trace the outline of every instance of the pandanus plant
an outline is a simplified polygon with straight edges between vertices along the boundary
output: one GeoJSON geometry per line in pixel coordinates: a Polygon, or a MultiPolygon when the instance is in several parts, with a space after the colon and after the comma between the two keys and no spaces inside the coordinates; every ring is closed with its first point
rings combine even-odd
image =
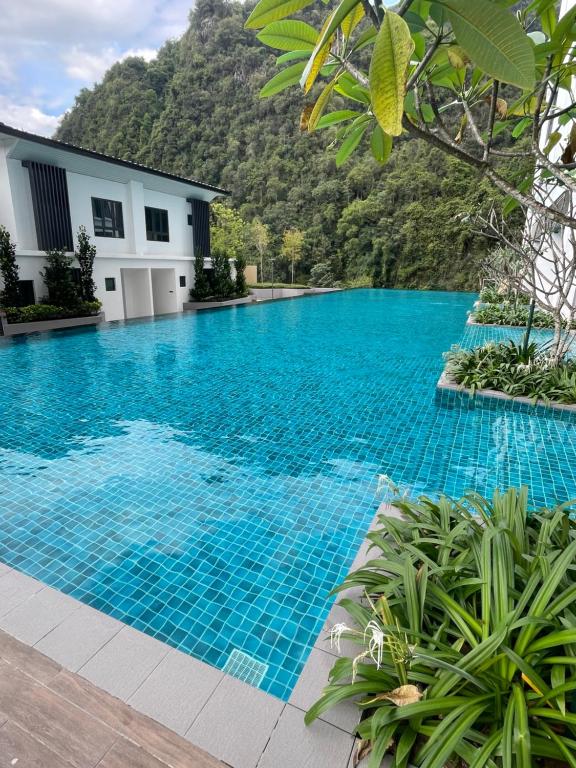
{"type": "Polygon", "coordinates": [[[541,511],[529,509],[527,489],[496,492],[491,501],[471,492],[458,501],[447,498],[395,502],[403,516],[380,515],[380,528],[369,535],[375,556],[365,567],[349,575],[338,591],[362,587],[365,600],[341,599],[351,618],[350,625],[338,625],[334,632],[336,642],[343,636],[360,644],[356,658],[339,658],[322,697],[306,714],[308,724],[336,703],[354,697],[363,715],[358,728],[360,754],[369,754],[368,768],[379,768],[384,755],[390,754],[393,767],[533,768],[537,766],[576,766],[576,582],[576,522],[571,516],[569,503],[541,511]]]}

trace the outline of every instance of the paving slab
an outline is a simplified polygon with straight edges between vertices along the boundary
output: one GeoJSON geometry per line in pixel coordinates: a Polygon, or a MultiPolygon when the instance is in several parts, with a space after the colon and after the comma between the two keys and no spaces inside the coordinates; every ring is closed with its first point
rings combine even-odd
{"type": "Polygon", "coordinates": [[[126,625],[88,606],[81,606],[36,643],[35,648],[42,653],[56,661],[67,669],[76,672],[126,625]]]}
{"type": "Polygon", "coordinates": [[[17,571],[12,570],[0,577],[0,617],[4,615],[39,591],[45,588],[45,585],[40,582],[17,571]]]}
{"type": "MultiPolygon", "coordinates": [[[[305,712],[317,701],[328,682],[328,678],[335,661],[334,656],[320,649],[313,648],[289,700],[290,704],[305,712]]],[[[321,719],[334,725],[351,734],[354,732],[359,720],[359,709],[352,701],[344,701],[322,714],[321,719]]]]}
{"type": "Polygon", "coordinates": [[[0,619],[0,628],[23,642],[33,645],[80,607],[78,601],[50,587],[47,587],[39,591],[4,615],[0,619]]]}
{"type": "Polygon", "coordinates": [[[317,720],[310,726],[305,725],[302,711],[288,704],[283,711],[258,764],[258,768],[337,768],[347,765],[353,746],[353,739],[351,735],[325,721],[317,720]]]}
{"type": "Polygon", "coordinates": [[[130,705],[180,734],[184,735],[224,676],[221,671],[178,651],[171,651],[152,672],[128,701],[130,705]]]}
{"type": "Polygon", "coordinates": [[[285,706],[285,703],[237,679],[225,676],[186,735],[190,741],[234,768],[255,768],[285,706]]]}
{"type": "Polygon", "coordinates": [[[127,701],[167,654],[171,650],[168,646],[129,627],[124,627],[85,664],[78,670],[79,674],[118,698],[127,701]]]}

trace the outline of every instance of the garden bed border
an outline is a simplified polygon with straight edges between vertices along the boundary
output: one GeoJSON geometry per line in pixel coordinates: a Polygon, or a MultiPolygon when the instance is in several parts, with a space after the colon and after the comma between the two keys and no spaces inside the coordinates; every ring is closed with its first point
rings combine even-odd
{"type": "Polygon", "coordinates": [[[7,318],[5,313],[0,311],[0,336],[8,337],[25,334],[58,330],[63,330],[77,327],[90,326],[96,325],[105,320],[105,316],[103,312],[93,315],[46,320],[15,323],[8,323],[7,318]]]}

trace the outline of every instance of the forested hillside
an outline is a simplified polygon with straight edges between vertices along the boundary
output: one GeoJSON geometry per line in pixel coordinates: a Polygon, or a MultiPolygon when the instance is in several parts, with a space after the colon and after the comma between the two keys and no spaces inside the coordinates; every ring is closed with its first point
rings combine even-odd
{"type": "MultiPolygon", "coordinates": [[[[231,201],[248,223],[258,215],[272,232],[267,256],[279,255],[283,232],[291,227],[304,231],[303,259],[296,265],[296,279],[305,279],[314,263],[330,262],[336,278],[350,280],[381,274],[383,285],[396,287],[471,288],[477,286],[477,264],[487,244],[472,234],[470,219],[490,187],[457,161],[412,140],[400,139],[388,165],[381,167],[372,159],[368,147],[361,148],[338,170],[329,146],[337,129],[331,128],[314,134],[300,133],[298,119],[303,99],[296,87],[262,101],[257,92],[276,70],[275,56],[242,26],[248,14],[245,5],[218,0],[198,0],[190,17],[190,28],[179,41],[169,41],[150,64],[134,57],[112,67],[99,85],[82,91],[58,131],[56,138],[222,186],[232,191],[231,201]]],[[[288,272],[288,263],[279,258],[275,269],[288,272]]],[[[316,21],[313,11],[305,15],[312,24],[316,21]]],[[[255,251],[248,245],[249,255],[255,259],[255,251]]]]}

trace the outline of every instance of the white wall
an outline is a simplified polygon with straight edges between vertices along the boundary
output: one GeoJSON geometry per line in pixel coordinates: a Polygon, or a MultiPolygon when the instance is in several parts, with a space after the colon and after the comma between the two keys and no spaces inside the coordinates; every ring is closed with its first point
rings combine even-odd
{"type": "Polygon", "coordinates": [[[193,256],[193,228],[187,222],[188,215],[191,211],[191,207],[185,198],[180,198],[144,188],[144,206],[168,210],[169,234],[169,242],[159,242],[145,240],[144,256],[167,257],[193,256]]]}

